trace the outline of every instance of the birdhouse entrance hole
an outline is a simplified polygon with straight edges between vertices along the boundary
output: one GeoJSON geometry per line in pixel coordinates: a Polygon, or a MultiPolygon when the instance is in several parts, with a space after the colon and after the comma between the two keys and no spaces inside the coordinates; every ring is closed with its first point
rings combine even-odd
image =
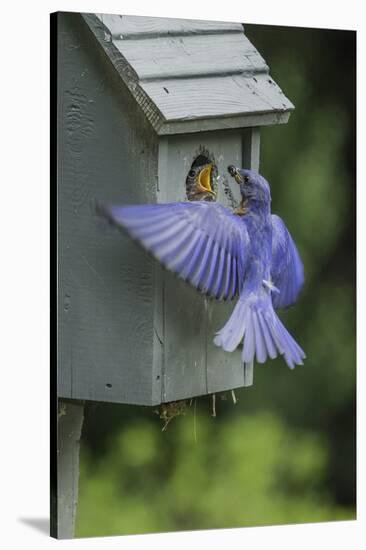
{"type": "Polygon", "coordinates": [[[198,155],[193,162],[186,178],[186,192],[188,200],[193,201],[215,201],[217,192],[217,167],[213,158],[206,151],[198,155]]]}

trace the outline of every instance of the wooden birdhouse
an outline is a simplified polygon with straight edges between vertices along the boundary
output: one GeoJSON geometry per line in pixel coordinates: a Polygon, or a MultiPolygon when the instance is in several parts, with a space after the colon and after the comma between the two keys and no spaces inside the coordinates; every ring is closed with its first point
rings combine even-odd
{"type": "Polygon", "coordinates": [[[173,275],[165,271],[143,250],[126,235],[113,228],[97,214],[96,203],[124,204],[216,199],[232,209],[239,199],[237,186],[226,172],[228,164],[259,170],[260,127],[287,122],[293,106],[270,76],[268,66],[246,36],[243,24],[130,16],[59,13],[57,17],[57,47],[58,133],[57,156],[58,250],[58,396],[64,398],[145,405],[154,405],[237,388],[251,383],[244,371],[239,352],[227,353],[214,346],[213,339],[231,312],[234,303],[218,303],[203,296],[173,275]],[[194,188],[197,172],[200,186],[198,194],[194,188]]]}

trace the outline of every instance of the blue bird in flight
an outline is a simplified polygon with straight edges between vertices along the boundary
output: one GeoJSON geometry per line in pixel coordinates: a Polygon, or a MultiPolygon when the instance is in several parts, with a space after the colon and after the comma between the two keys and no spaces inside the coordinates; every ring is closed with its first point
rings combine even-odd
{"type": "MultiPolygon", "coordinates": [[[[281,354],[290,368],[303,364],[305,353],[289,333],[277,315],[274,309],[287,307],[295,302],[304,281],[303,265],[295,244],[282,219],[270,211],[271,196],[269,183],[255,170],[239,169],[230,164],[228,171],[240,186],[241,200],[240,206],[233,212],[219,203],[200,201],[103,207],[103,211],[112,223],[122,227],[162,264],[201,292],[218,300],[228,300],[239,297],[228,322],[215,334],[214,344],[231,353],[242,343],[241,357],[245,367],[252,370],[254,359],[260,364],[281,354]]],[[[213,193],[207,184],[207,193],[213,193]]]]}

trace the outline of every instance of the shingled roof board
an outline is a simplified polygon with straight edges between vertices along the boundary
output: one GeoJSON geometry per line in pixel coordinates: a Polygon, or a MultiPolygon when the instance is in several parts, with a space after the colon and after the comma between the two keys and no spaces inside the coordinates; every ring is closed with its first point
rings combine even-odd
{"type": "Polygon", "coordinates": [[[244,34],[243,25],[236,23],[230,23],[147,17],[84,14],[85,19],[115,67],[158,134],[172,134],[224,128],[235,128],[287,122],[293,106],[270,76],[268,67],[263,59],[244,34]]]}
{"type": "Polygon", "coordinates": [[[98,17],[109,30],[113,38],[120,38],[118,37],[128,38],[136,36],[160,36],[164,34],[171,35],[184,35],[197,33],[202,34],[206,33],[225,32],[243,32],[243,27],[241,23],[209,21],[203,20],[185,19],[165,18],[142,16],[135,16],[104,14],[96,14],[98,17]]]}
{"type": "Polygon", "coordinates": [[[140,80],[176,78],[182,78],[192,76],[203,76],[265,72],[269,71],[263,59],[242,32],[240,33],[230,33],[219,35],[215,34],[209,35],[168,36],[143,39],[121,40],[113,40],[114,44],[135,70],[140,80]]]}

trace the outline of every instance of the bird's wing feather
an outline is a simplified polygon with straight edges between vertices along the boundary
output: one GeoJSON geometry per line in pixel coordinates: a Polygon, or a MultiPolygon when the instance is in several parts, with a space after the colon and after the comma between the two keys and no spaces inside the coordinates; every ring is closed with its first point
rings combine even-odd
{"type": "Polygon", "coordinates": [[[272,215],[272,253],[271,274],[272,282],[278,289],[280,293],[273,293],[272,297],[273,307],[278,308],[287,307],[295,302],[304,281],[303,265],[295,244],[286,226],[281,218],[276,215],[272,215]]]}
{"type": "Polygon", "coordinates": [[[190,283],[196,288],[217,299],[230,299],[240,293],[244,278],[249,239],[245,224],[225,207],[217,203],[195,202],[177,202],[175,203],[104,207],[103,211],[112,222],[123,228],[168,269],[190,283]]]}

